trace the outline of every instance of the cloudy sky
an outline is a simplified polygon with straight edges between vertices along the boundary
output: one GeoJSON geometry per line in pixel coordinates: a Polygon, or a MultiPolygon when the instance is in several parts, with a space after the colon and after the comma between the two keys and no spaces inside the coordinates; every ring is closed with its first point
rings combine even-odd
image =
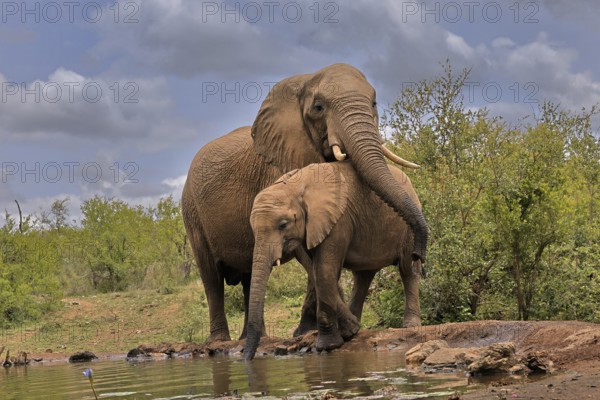
{"type": "Polygon", "coordinates": [[[294,74],[312,72],[332,63],[347,62],[361,69],[378,92],[378,101],[382,110],[396,98],[404,85],[441,74],[441,63],[449,59],[455,69],[472,68],[467,104],[472,107],[486,107],[512,121],[537,111],[538,103],[546,98],[576,110],[600,102],[600,50],[597,39],[600,34],[600,6],[595,0],[481,1],[452,2],[380,0],[265,1],[249,2],[184,0],[36,1],[2,1],[0,13],[0,166],[0,211],[17,212],[14,200],[18,199],[26,215],[48,209],[54,199],[70,198],[71,216],[79,219],[81,202],[96,194],[123,199],[132,204],[150,205],[171,193],[179,199],[189,164],[196,151],[209,141],[240,126],[251,124],[264,97],[275,82],[294,74]]]}

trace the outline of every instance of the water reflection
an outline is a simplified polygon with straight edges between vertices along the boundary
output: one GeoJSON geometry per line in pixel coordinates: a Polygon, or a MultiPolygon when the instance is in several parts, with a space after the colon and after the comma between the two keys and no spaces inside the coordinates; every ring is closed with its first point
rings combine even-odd
{"type": "MultiPolygon", "coordinates": [[[[151,361],[136,363],[129,363],[123,360],[76,364],[38,365],[7,369],[0,373],[0,385],[3,389],[1,397],[11,399],[93,399],[87,381],[81,372],[86,368],[93,368],[97,393],[104,399],[166,399],[183,398],[194,399],[219,397],[225,395],[244,394],[299,397],[315,396],[325,391],[334,391],[337,397],[349,397],[371,395],[378,389],[393,384],[404,393],[419,394],[439,392],[439,378],[425,381],[404,371],[403,355],[399,353],[356,352],[350,353],[335,352],[330,354],[258,358],[249,364],[238,358],[221,357],[151,361]]],[[[452,380],[453,375],[443,379],[452,380]]]]}
{"type": "Polygon", "coordinates": [[[215,359],[210,361],[213,386],[213,394],[217,396],[228,395],[230,394],[231,376],[232,375],[231,368],[231,360],[224,358],[219,359],[215,359]]]}

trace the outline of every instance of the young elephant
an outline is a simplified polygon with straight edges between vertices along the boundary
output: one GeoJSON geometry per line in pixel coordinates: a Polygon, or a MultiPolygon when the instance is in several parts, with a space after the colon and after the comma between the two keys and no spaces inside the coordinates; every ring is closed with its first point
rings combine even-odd
{"type": "MultiPolygon", "coordinates": [[[[247,360],[254,358],[263,325],[264,301],[268,277],[274,264],[279,264],[280,259],[293,251],[307,253],[312,264],[310,273],[316,287],[317,304],[318,350],[329,350],[339,347],[357,332],[363,305],[369,286],[377,271],[389,265],[399,265],[405,293],[404,326],[420,326],[419,286],[421,263],[412,259],[413,235],[405,221],[379,198],[358,176],[350,161],[336,163],[312,164],[284,175],[277,182],[260,192],[255,199],[250,221],[255,237],[255,243],[249,305],[248,334],[244,353],[247,360]],[[355,281],[350,308],[345,304],[337,288],[342,266],[353,271],[355,281]]],[[[390,166],[390,170],[397,182],[420,208],[420,203],[408,177],[400,170],[390,166]]]]}

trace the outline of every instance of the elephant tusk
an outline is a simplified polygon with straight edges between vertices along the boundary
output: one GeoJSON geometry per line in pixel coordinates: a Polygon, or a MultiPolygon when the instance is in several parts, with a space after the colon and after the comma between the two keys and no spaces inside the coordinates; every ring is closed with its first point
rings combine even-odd
{"type": "Polygon", "coordinates": [[[406,160],[398,156],[390,150],[384,145],[382,143],[383,154],[389,159],[395,163],[399,165],[404,166],[408,168],[417,169],[421,168],[421,166],[419,165],[406,160]]]}
{"type": "Polygon", "coordinates": [[[280,259],[277,259],[275,263],[277,267],[278,265],[278,268],[281,264],[281,263],[280,259]]]}
{"type": "Polygon", "coordinates": [[[341,161],[345,160],[347,156],[345,153],[343,153],[338,145],[333,145],[332,148],[336,160],[341,161]]]}

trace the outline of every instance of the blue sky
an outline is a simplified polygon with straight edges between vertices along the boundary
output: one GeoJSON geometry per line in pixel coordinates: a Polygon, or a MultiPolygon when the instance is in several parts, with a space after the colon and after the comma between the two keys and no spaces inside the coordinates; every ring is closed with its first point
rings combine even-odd
{"type": "Polygon", "coordinates": [[[470,79],[473,99],[467,99],[468,107],[485,107],[511,121],[537,111],[538,104],[546,98],[574,110],[600,103],[600,48],[596,42],[600,31],[600,6],[593,0],[423,2],[387,0],[288,1],[256,2],[177,0],[63,2],[57,1],[2,2],[0,12],[0,208],[16,215],[16,198],[26,214],[39,213],[54,201],[68,196],[72,218],[79,219],[81,202],[97,194],[147,206],[170,194],[179,199],[191,158],[202,145],[238,127],[251,124],[269,88],[284,77],[314,71],[338,61],[353,64],[364,72],[377,91],[381,109],[392,102],[406,84],[441,74],[440,64],[448,58],[455,69],[472,68],[470,79]]]}

